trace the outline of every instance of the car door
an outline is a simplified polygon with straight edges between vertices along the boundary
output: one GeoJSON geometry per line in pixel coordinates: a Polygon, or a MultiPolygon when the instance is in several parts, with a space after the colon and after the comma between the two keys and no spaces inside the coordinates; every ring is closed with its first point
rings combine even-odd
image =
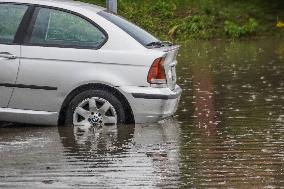
{"type": "Polygon", "coordinates": [[[22,87],[15,88],[13,95],[9,104],[9,108],[53,112],[58,112],[66,94],[63,91],[73,85],[77,81],[84,76],[83,69],[93,69],[92,62],[96,61],[99,53],[97,49],[104,44],[107,38],[103,31],[88,19],[80,15],[66,11],[61,9],[37,6],[35,9],[24,43],[21,47],[21,60],[17,82],[22,87]]]}
{"type": "Polygon", "coordinates": [[[13,91],[16,81],[19,65],[20,50],[20,46],[14,43],[14,40],[21,22],[29,6],[23,5],[19,5],[8,3],[0,3],[0,107],[5,108],[7,107],[13,91]]]}

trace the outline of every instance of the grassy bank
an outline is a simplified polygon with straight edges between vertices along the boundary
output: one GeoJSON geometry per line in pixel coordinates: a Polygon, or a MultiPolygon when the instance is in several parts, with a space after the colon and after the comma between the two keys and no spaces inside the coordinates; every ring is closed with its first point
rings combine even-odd
{"type": "MultiPolygon", "coordinates": [[[[118,0],[119,4],[119,14],[132,21],[164,40],[175,40],[182,41],[196,39],[234,38],[234,39],[268,35],[283,35],[284,31],[284,28],[276,27],[278,21],[284,20],[284,13],[283,9],[284,5],[284,0],[273,0],[269,1],[265,0],[154,0],[118,0]]],[[[105,0],[83,0],[83,1],[104,6],[105,4],[105,0]]]]}

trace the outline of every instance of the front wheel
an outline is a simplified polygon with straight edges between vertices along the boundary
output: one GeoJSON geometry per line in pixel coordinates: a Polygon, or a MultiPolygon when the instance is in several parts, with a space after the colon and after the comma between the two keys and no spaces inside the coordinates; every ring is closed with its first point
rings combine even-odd
{"type": "Polygon", "coordinates": [[[82,92],[78,95],[71,101],[69,106],[67,110],[65,124],[70,125],[77,126],[83,128],[89,128],[94,126],[98,127],[111,126],[125,123],[125,115],[123,107],[120,101],[111,93],[106,91],[100,90],[90,90],[82,92]]]}

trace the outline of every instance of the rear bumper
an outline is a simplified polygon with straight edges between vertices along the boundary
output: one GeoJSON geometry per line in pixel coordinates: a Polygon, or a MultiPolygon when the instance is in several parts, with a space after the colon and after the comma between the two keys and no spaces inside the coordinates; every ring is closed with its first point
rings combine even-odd
{"type": "Polygon", "coordinates": [[[147,123],[156,122],[162,119],[172,116],[176,112],[181,95],[182,90],[177,84],[174,90],[170,90],[169,88],[163,88],[141,87],[121,87],[120,90],[126,97],[129,102],[133,112],[136,123],[147,123]]]}

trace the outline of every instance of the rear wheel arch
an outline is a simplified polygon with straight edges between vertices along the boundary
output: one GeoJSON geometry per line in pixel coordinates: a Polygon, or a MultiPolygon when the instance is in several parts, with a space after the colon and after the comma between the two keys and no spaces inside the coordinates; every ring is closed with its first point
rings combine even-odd
{"type": "Polygon", "coordinates": [[[58,125],[64,125],[66,114],[66,112],[68,108],[68,106],[74,97],[85,91],[92,89],[97,90],[101,90],[106,91],[112,94],[117,97],[119,101],[123,104],[124,111],[126,116],[126,123],[128,124],[133,123],[135,122],[134,117],[131,106],[126,98],[120,91],[115,88],[104,84],[96,83],[92,83],[88,84],[82,85],[76,88],[68,94],[63,103],[60,110],[58,122],[58,125]]]}

